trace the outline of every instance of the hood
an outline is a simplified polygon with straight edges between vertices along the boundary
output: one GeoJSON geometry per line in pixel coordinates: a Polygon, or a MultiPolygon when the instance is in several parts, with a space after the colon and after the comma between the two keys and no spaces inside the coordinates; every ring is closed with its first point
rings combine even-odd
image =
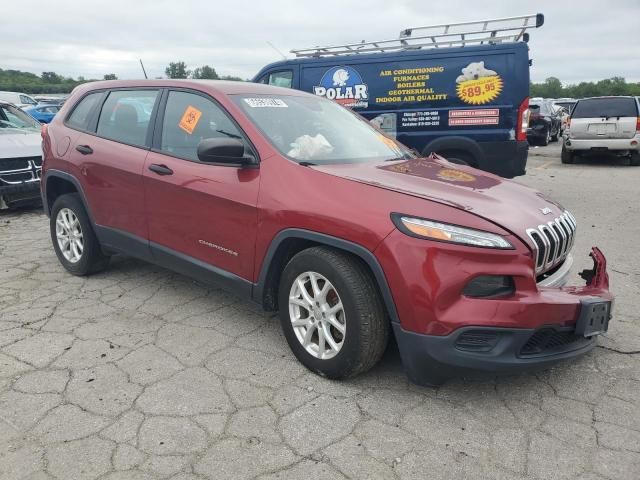
{"type": "Polygon", "coordinates": [[[41,137],[40,132],[28,131],[22,131],[18,129],[0,129],[0,160],[7,158],[42,156],[41,137]]]}
{"type": "Polygon", "coordinates": [[[526,234],[526,229],[548,222],[557,217],[564,211],[563,207],[547,198],[540,192],[515,182],[469,167],[451,163],[436,155],[430,157],[374,164],[348,164],[313,166],[314,169],[350,180],[448,205],[477,215],[509,231],[533,247],[532,242],[526,234]]]}

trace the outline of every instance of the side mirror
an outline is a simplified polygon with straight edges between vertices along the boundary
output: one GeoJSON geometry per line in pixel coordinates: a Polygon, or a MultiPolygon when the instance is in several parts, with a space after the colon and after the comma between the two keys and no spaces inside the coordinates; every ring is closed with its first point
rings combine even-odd
{"type": "Polygon", "coordinates": [[[243,142],[235,138],[209,138],[201,140],[198,145],[197,152],[199,160],[205,163],[234,166],[246,166],[251,164],[254,159],[244,156],[244,146],[243,142]]]}

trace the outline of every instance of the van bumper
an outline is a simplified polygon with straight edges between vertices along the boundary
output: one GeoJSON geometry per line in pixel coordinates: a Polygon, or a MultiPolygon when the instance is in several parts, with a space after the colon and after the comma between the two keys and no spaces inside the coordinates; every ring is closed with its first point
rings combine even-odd
{"type": "Polygon", "coordinates": [[[481,161],[479,167],[483,170],[493,173],[506,178],[511,178],[525,174],[529,145],[527,141],[523,141],[507,140],[509,141],[487,142],[478,143],[484,153],[484,157],[481,161]]]}

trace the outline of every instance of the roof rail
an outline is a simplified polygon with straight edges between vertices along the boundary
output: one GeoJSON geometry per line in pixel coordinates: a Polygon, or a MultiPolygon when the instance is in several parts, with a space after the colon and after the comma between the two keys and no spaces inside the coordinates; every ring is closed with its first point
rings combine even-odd
{"type": "Polygon", "coordinates": [[[529,38],[528,29],[541,27],[544,23],[544,17],[542,13],[518,16],[476,21],[434,25],[408,28],[401,31],[399,38],[386,40],[326,46],[290,50],[297,57],[316,57],[349,55],[365,53],[384,52],[449,47],[463,47],[469,45],[494,44],[523,41],[527,42],[529,38]]]}

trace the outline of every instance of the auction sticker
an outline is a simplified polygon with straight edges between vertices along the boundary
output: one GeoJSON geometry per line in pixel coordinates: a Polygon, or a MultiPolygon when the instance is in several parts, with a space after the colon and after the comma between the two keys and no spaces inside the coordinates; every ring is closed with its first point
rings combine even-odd
{"type": "Polygon", "coordinates": [[[288,108],[287,104],[282,100],[277,98],[244,98],[244,102],[249,106],[253,108],[288,108]]]}
{"type": "Polygon", "coordinates": [[[186,109],[181,118],[178,126],[183,130],[189,134],[192,134],[198,123],[203,113],[191,105],[189,105],[186,109]]]}

